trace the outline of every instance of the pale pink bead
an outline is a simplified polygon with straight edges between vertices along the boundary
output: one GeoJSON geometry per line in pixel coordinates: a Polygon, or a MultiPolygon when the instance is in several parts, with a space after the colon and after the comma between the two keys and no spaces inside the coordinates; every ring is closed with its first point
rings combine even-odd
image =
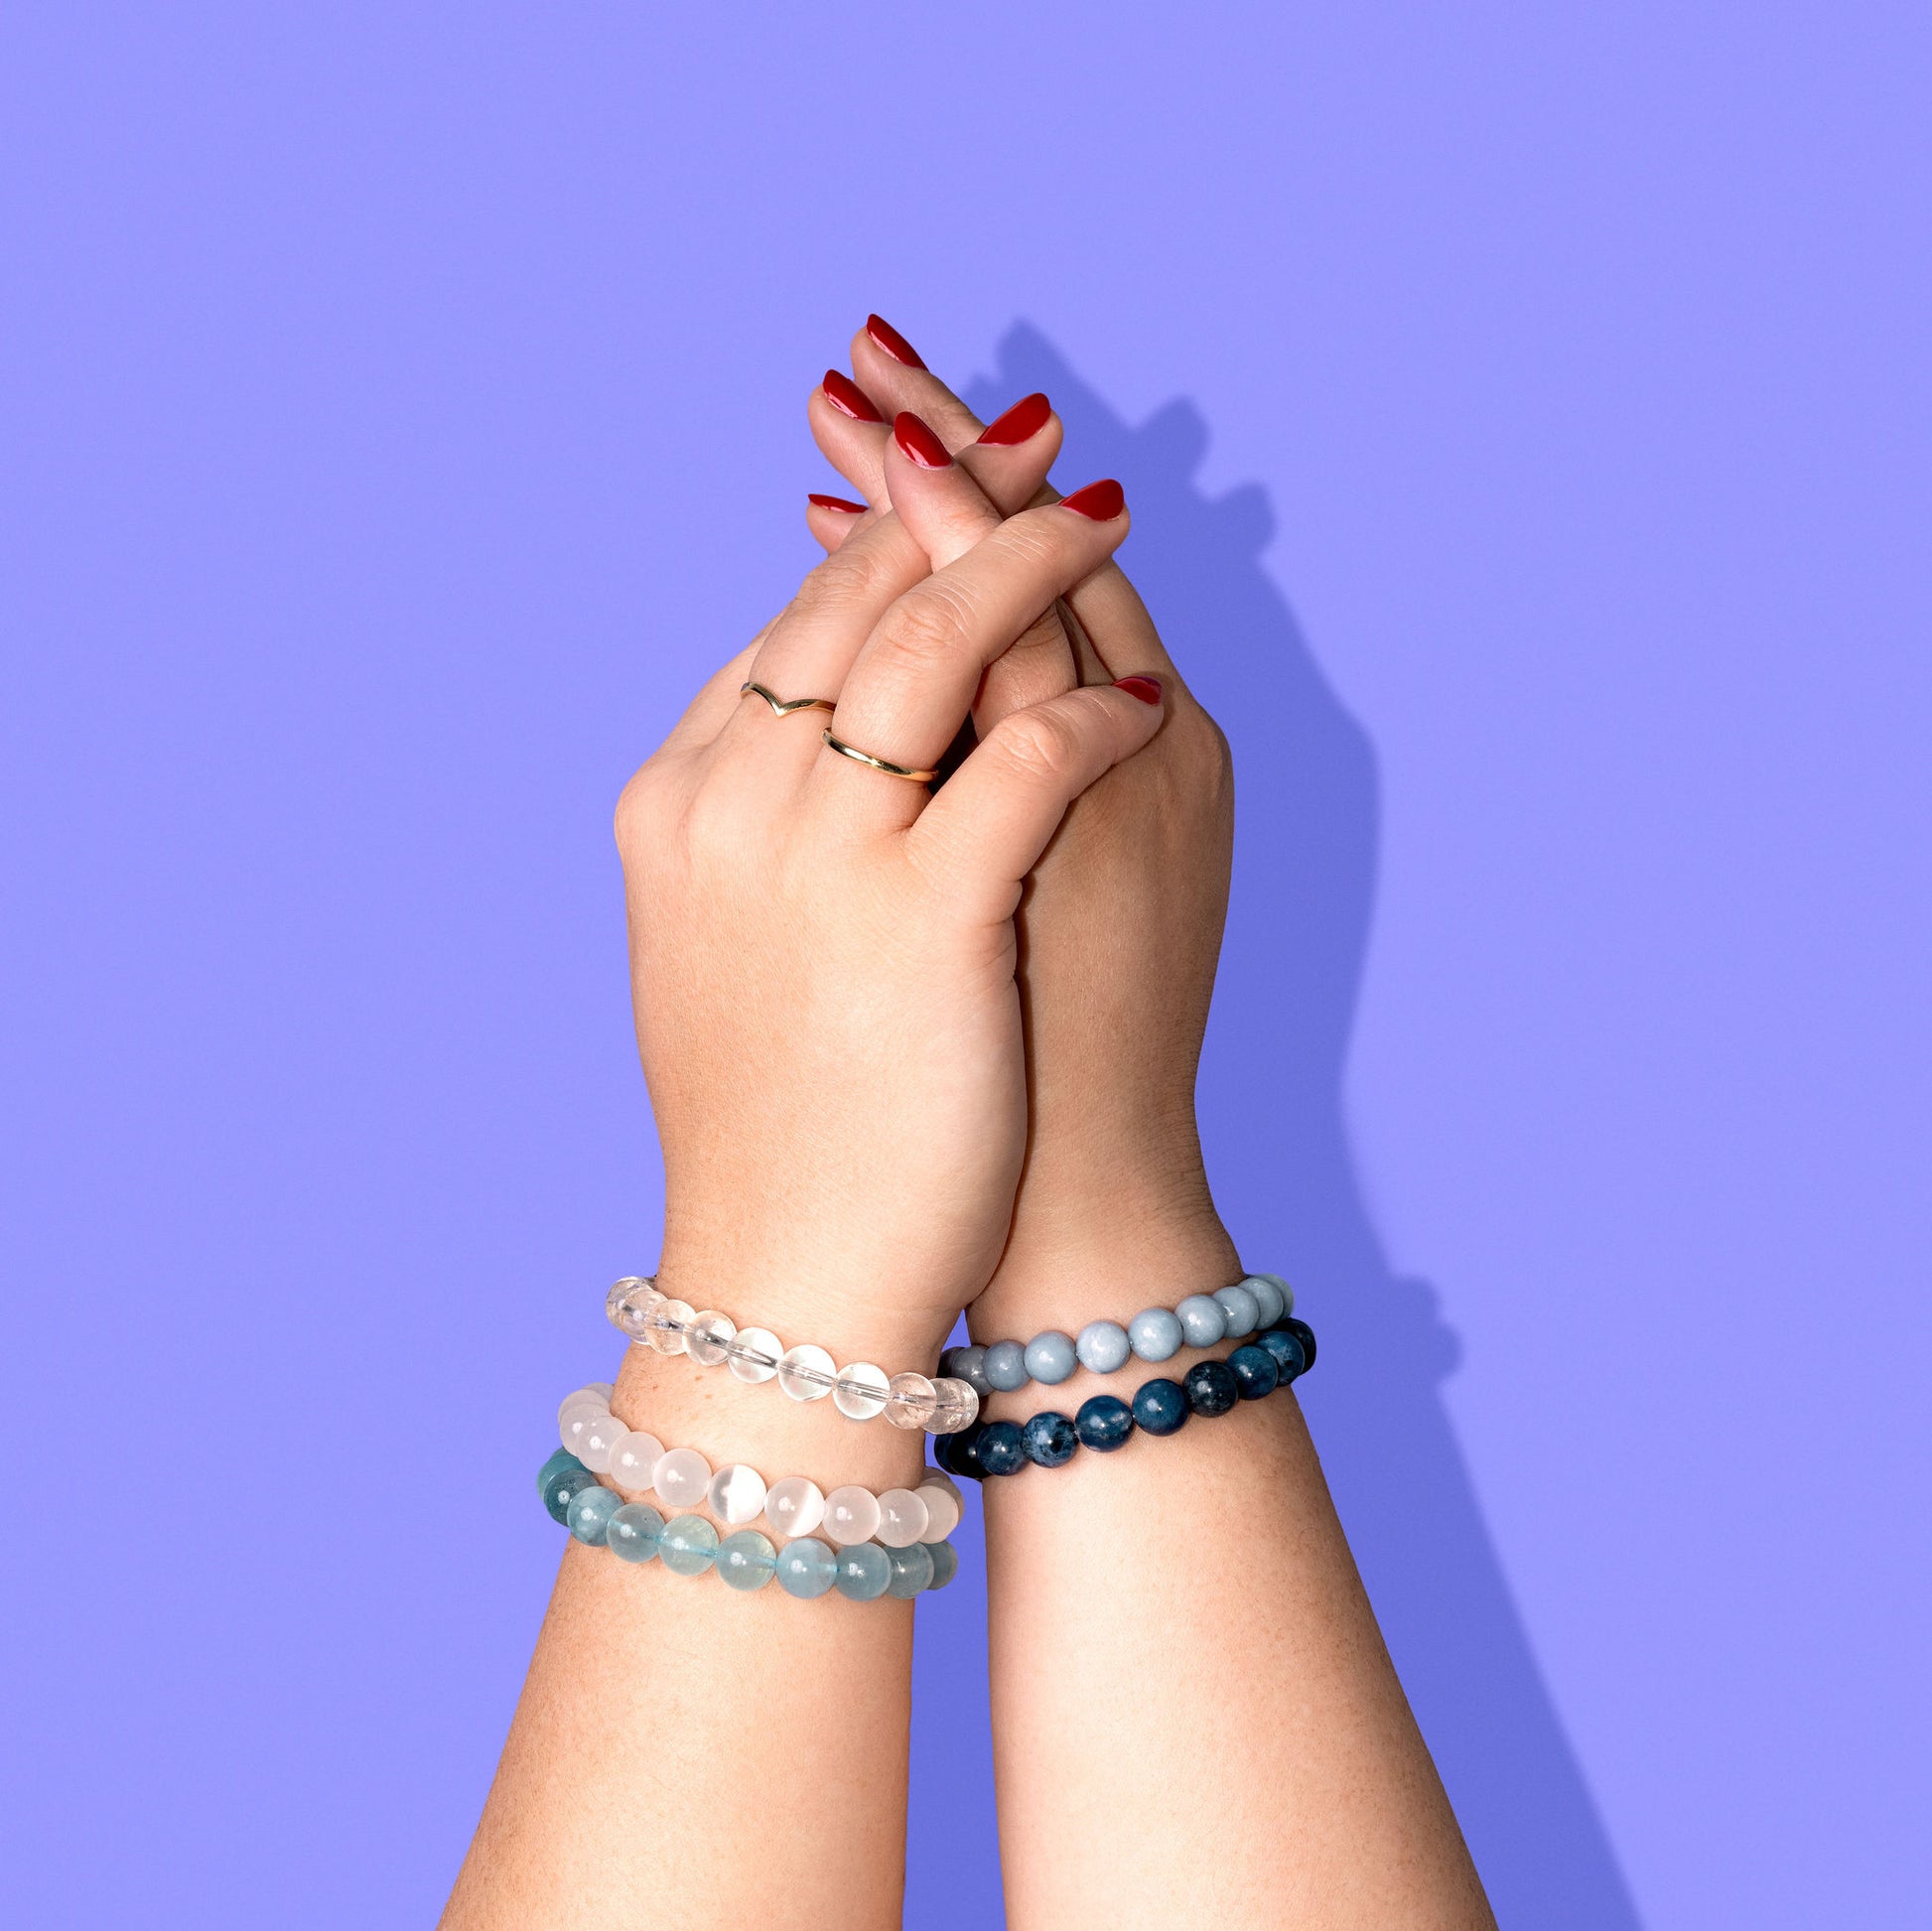
{"type": "Polygon", "coordinates": [[[656,1463],[664,1454],[663,1445],[653,1436],[642,1431],[631,1431],[618,1444],[613,1452],[610,1471],[617,1486],[627,1493],[646,1493],[652,1487],[656,1463]]]}
{"type": "Polygon", "coordinates": [[[918,1492],[925,1505],[927,1513],[926,1533],[919,1539],[930,1542],[943,1541],[949,1537],[957,1527],[961,1517],[960,1502],[948,1490],[928,1481],[921,1484],[918,1492]]]}
{"type": "Polygon", "coordinates": [[[560,1427],[565,1414],[572,1406],[585,1405],[608,1408],[610,1396],[608,1389],[593,1384],[573,1390],[559,1406],[557,1413],[558,1423],[560,1427]]]}
{"type": "Polygon", "coordinates": [[[807,1478],[792,1475],[772,1484],[765,1495],[764,1512],[767,1519],[780,1534],[793,1538],[811,1535],[818,1529],[825,1516],[826,1498],[818,1486],[807,1478]]]}
{"type": "Polygon", "coordinates": [[[895,1426],[908,1430],[923,1430],[939,1406],[932,1382],[919,1373],[908,1371],[893,1376],[889,1384],[890,1393],[886,1406],[887,1419],[895,1426]]]}
{"type": "Polygon", "coordinates": [[[653,1485],[660,1498],[674,1507],[694,1508],[706,1500],[712,1472],[710,1465],[703,1454],[689,1448],[669,1450],[659,1458],[653,1471],[653,1485]]]}
{"type": "Polygon", "coordinates": [[[560,1421],[559,1432],[561,1446],[581,1459],[584,1439],[589,1430],[601,1420],[608,1420],[608,1406],[600,1402],[579,1401],[566,1408],[560,1421]]]}
{"type": "Polygon", "coordinates": [[[607,1410],[584,1431],[581,1445],[575,1451],[585,1466],[595,1473],[611,1472],[613,1451],[628,1431],[624,1424],[609,1414],[607,1410]]]}
{"type": "Polygon", "coordinates": [[[837,1487],[825,1497],[824,1528],[829,1539],[836,1545],[842,1547],[871,1540],[878,1532],[881,1516],[879,1501],[871,1491],[855,1485],[837,1487]]]}
{"type": "Polygon", "coordinates": [[[767,1492],[763,1477],[749,1465],[738,1463],[717,1470],[710,1481],[707,1499],[714,1514],[733,1526],[742,1526],[757,1520],[765,1508],[767,1492]]]}
{"type": "Polygon", "coordinates": [[[926,1504],[917,1493],[903,1488],[895,1488],[883,1492],[878,1496],[879,1525],[875,1533],[878,1541],[889,1548],[904,1548],[925,1539],[928,1517],[926,1504]]]}

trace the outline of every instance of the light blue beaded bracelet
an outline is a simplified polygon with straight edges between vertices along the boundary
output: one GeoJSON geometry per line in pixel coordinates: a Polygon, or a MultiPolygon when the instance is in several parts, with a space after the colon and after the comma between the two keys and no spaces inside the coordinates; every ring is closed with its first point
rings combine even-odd
{"type": "Polygon", "coordinates": [[[996,1392],[1015,1392],[1033,1382],[1051,1386],[1067,1381],[1079,1366],[1094,1374],[1112,1374],[1126,1365],[1131,1356],[1150,1362],[1167,1361],[1184,1345],[1201,1348],[1277,1326],[1295,1308],[1294,1292],[1282,1277],[1262,1274],[1214,1292],[1186,1297],[1174,1309],[1149,1308],[1123,1325],[1108,1318],[1089,1322],[1075,1338],[1055,1329],[1042,1332],[1024,1344],[1011,1340],[948,1349],[940,1361],[941,1375],[967,1383],[983,1399],[996,1392]]]}
{"type": "Polygon", "coordinates": [[[812,1536],[796,1538],[777,1548],[758,1531],[743,1528],[721,1538],[714,1524],[696,1513],[666,1517],[648,1503],[624,1502],[567,1450],[560,1449],[543,1464],[537,1483],[547,1511],[581,1543],[609,1548],[621,1560],[639,1565],[658,1558],[674,1575],[697,1576],[714,1569],[728,1586],[743,1592],[757,1591],[775,1579],[784,1593],[809,1600],[835,1589],[850,1599],[872,1600],[887,1594],[902,1600],[948,1586],[958,1571],[958,1556],[949,1540],[892,1549],[872,1541],[834,1549],[812,1536]]]}

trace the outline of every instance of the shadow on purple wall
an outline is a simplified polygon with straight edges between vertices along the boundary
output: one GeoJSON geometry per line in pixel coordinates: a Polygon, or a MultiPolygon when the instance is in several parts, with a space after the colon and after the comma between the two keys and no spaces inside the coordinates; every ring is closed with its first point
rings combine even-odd
{"type": "Polygon", "coordinates": [[[1636,1931],[1636,1909],[1535,1660],[1483,1520],[1440,1393],[1460,1352],[1428,1285],[1391,1274],[1356,1178],[1342,1117],[1342,1076],[1371,920],[1377,868],[1378,784],[1374,747],[1323,678],[1284,598],[1259,563],[1274,517],[1258,486],[1209,499],[1192,479],[1209,440],[1199,411],[1178,400],[1134,429],[1081,381],[1038,331],[1020,323],[999,345],[996,374],[969,387],[966,400],[987,420],[1025,392],[1046,390],[1067,426],[1066,487],[1105,475],[1122,479],[1137,516],[1125,561],[1189,683],[1229,733],[1237,763],[1239,829],[1234,894],[1201,1086],[1201,1114],[1217,1197],[1250,1262],[1291,1274],[1323,1346],[1305,1400],[1343,1519],[1390,1647],[1504,1926],[1563,1925],[1570,1931],[1636,1931]]]}

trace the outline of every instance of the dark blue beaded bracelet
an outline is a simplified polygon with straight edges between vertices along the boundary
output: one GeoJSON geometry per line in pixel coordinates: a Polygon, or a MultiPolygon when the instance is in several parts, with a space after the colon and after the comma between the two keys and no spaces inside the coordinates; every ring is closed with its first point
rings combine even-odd
{"type": "Polygon", "coordinates": [[[1023,1436],[1028,1456],[1036,1466],[1057,1467],[1070,1460],[1081,1444],[1074,1423],[1058,1412],[1046,1412],[1033,1417],[1024,1425],[1023,1436]]]}
{"type": "Polygon", "coordinates": [[[1269,1350],[1253,1344],[1244,1344],[1227,1356],[1227,1365],[1237,1380],[1240,1398],[1244,1400],[1261,1399],[1275,1392],[1280,1380],[1280,1372],[1273,1355],[1269,1350]]]}
{"type": "Polygon", "coordinates": [[[1270,1330],[1257,1337],[1256,1345],[1265,1349],[1275,1360],[1278,1374],[1278,1385],[1285,1385],[1297,1378],[1306,1368],[1306,1357],[1301,1343],[1295,1335],[1282,1328],[1270,1330]]]}
{"type": "Polygon", "coordinates": [[[1021,1425],[1010,1421],[988,1423],[978,1439],[974,1452],[982,1471],[987,1475],[1000,1476],[1010,1475],[1027,1465],[1029,1457],[1021,1425]]]}
{"type": "Polygon", "coordinates": [[[1111,1395],[1099,1395],[1091,1398],[1081,1405],[1074,1419],[1075,1431],[1082,1446],[1100,1452],[1111,1452],[1125,1445],[1135,1430],[1134,1414],[1128,1404],[1111,1395]]]}
{"type": "Polygon", "coordinates": [[[1239,1383],[1234,1372],[1223,1360],[1209,1360],[1196,1363],[1184,1376],[1182,1386],[1192,1411],[1204,1417],[1217,1417],[1232,1411],[1239,1399],[1239,1383]]]}
{"type": "Polygon", "coordinates": [[[1133,1398],[1131,1406],[1135,1422],[1142,1431],[1158,1438],[1172,1435],[1183,1427],[1191,1412],[1184,1391],[1179,1383],[1167,1378],[1156,1378],[1143,1384],[1133,1398]]]}
{"type": "Polygon", "coordinates": [[[1281,1328],[1294,1336],[1301,1343],[1304,1353],[1304,1372],[1313,1367],[1316,1356],[1316,1346],[1314,1332],[1302,1318],[1291,1316],[1280,1323],[1281,1328]]]}

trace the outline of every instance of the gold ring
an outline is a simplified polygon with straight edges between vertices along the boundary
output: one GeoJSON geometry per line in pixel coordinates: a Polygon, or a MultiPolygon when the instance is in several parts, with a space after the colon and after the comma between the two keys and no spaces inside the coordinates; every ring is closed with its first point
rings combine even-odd
{"type": "Polygon", "coordinates": [[[841,741],[828,728],[822,735],[824,743],[837,754],[892,776],[921,783],[929,782],[936,774],[935,770],[909,768],[875,757],[841,741]]]}
{"type": "Polygon", "coordinates": [[[756,694],[767,704],[773,715],[781,718],[803,710],[818,708],[832,711],[836,709],[835,701],[826,698],[810,697],[787,700],[780,699],[768,688],[759,683],[748,681],[741,686],[740,695],[756,694]]]}

